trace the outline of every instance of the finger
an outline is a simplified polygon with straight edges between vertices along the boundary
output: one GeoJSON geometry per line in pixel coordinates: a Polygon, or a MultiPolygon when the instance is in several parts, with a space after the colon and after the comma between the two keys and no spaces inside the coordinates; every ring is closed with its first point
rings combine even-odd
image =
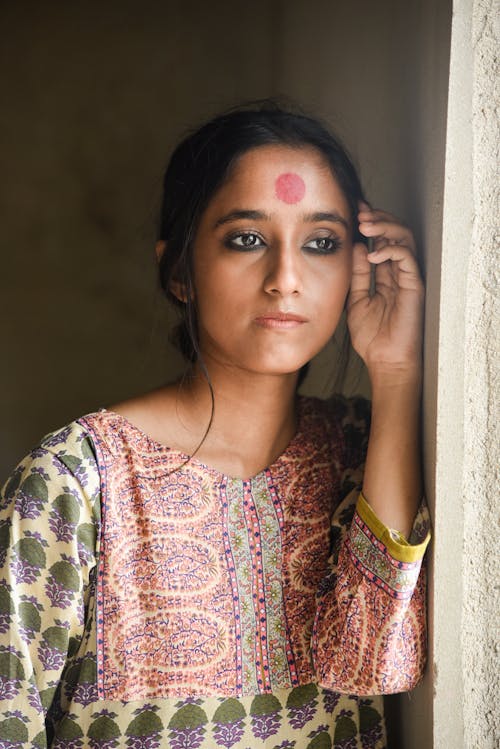
{"type": "Polygon", "coordinates": [[[374,250],[372,253],[366,254],[366,262],[371,263],[380,264],[389,261],[397,263],[399,268],[405,271],[412,272],[418,271],[418,265],[415,257],[411,250],[407,247],[398,243],[388,243],[386,242],[382,248],[374,250]]]}
{"type": "Polygon", "coordinates": [[[397,283],[400,288],[419,288],[423,286],[417,261],[412,251],[408,248],[401,245],[386,245],[382,248],[378,249],[366,256],[366,259],[369,264],[374,264],[380,266],[378,277],[381,281],[388,282],[390,272],[390,277],[397,283]]]}
{"type": "Polygon", "coordinates": [[[374,209],[367,203],[363,203],[359,202],[358,204],[360,216],[362,214],[367,220],[378,221],[389,221],[401,225],[406,225],[400,219],[390,212],[380,209],[374,209]]]}
{"type": "Polygon", "coordinates": [[[390,294],[397,293],[399,287],[398,280],[398,274],[397,265],[389,261],[378,264],[374,263],[370,263],[372,269],[374,269],[375,281],[375,291],[386,297],[390,294]]]}
{"type": "Polygon", "coordinates": [[[415,242],[412,232],[406,227],[401,224],[388,221],[361,221],[359,225],[360,233],[368,238],[373,237],[376,241],[377,249],[381,248],[383,244],[404,246],[408,248],[413,252],[415,251],[415,242]]]}
{"type": "Polygon", "coordinates": [[[366,246],[361,243],[356,243],[353,248],[353,256],[352,273],[350,290],[351,298],[357,299],[369,294],[370,287],[371,265],[367,260],[368,255],[366,246]]]}
{"type": "Polygon", "coordinates": [[[366,202],[358,202],[359,210],[358,217],[360,224],[368,224],[367,236],[372,236],[382,235],[388,231],[388,227],[391,227],[390,231],[398,233],[401,237],[396,237],[399,243],[414,247],[414,240],[411,230],[405,224],[392,214],[386,211],[379,209],[372,209],[366,202]],[[370,229],[370,225],[376,225],[378,230],[376,232],[372,226],[370,229]],[[411,238],[411,241],[407,243],[404,238],[411,238]]]}

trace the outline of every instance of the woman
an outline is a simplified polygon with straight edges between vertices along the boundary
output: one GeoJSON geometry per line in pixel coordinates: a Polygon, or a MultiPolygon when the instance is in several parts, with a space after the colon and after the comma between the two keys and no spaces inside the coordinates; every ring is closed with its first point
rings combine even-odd
{"type": "Polygon", "coordinates": [[[410,231],[389,214],[368,207],[355,171],[341,145],[317,121],[269,106],[258,110],[238,110],[214,119],[179,144],[167,169],[157,250],[162,287],[181,314],[176,339],[191,367],[181,381],[87,416],[46,437],[20,465],[6,486],[3,508],[1,698],[0,745],[71,747],[265,747],[274,748],[385,747],[381,694],[411,689],[421,676],[425,658],[424,580],[419,571],[427,540],[418,449],[423,290],[410,231]],[[332,336],[346,303],[351,342],[368,367],[372,388],[371,427],[365,401],[333,397],[328,403],[297,396],[297,386],[307,364],[332,336]],[[371,269],[376,268],[376,289],[370,289],[371,269]],[[368,255],[364,240],[373,239],[374,251],[368,255]]]}

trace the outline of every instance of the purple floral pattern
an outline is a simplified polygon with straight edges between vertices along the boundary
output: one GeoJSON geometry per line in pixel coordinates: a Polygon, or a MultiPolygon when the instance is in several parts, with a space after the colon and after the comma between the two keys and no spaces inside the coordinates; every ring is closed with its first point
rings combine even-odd
{"type": "Polygon", "coordinates": [[[202,725],[195,728],[177,729],[172,729],[169,733],[169,738],[172,749],[199,749],[203,743],[206,730],[202,725]]]}
{"type": "Polygon", "coordinates": [[[71,541],[78,524],[67,521],[62,515],[55,513],[49,518],[49,526],[58,541],[71,541]]]}
{"type": "Polygon", "coordinates": [[[295,728],[303,728],[307,722],[313,720],[316,714],[315,708],[317,703],[318,702],[314,701],[301,707],[293,708],[289,709],[289,716],[290,724],[295,728]]]}
{"type": "Polygon", "coordinates": [[[18,491],[15,508],[21,518],[34,519],[40,516],[47,496],[47,490],[45,482],[38,476],[38,482],[33,474],[24,483],[18,491]],[[42,493],[42,486],[44,490],[42,493]]]}
{"type": "Polygon", "coordinates": [[[61,560],[50,567],[45,588],[46,595],[53,607],[66,608],[70,606],[80,586],[79,576],[75,564],[75,559],[65,554],[61,554],[61,560]]]}
{"type": "Polygon", "coordinates": [[[0,587],[0,634],[8,632],[12,619],[12,615],[14,611],[14,605],[11,594],[13,591],[12,586],[5,581],[0,587]]]}
{"type": "Polygon", "coordinates": [[[280,717],[279,713],[271,713],[267,715],[252,716],[251,722],[253,734],[255,737],[264,740],[277,733],[280,727],[280,717]]]}
{"type": "Polygon", "coordinates": [[[379,724],[372,726],[369,730],[365,731],[360,734],[362,749],[372,749],[372,747],[380,746],[383,739],[383,728],[380,722],[379,724]]]}
{"type": "Polygon", "coordinates": [[[144,736],[130,737],[127,739],[126,746],[130,749],[159,749],[161,746],[161,735],[157,734],[150,734],[152,735],[144,736]]]}
{"type": "Polygon", "coordinates": [[[24,583],[33,584],[40,575],[46,564],[46,556],[45,549],[49,544],[41,535],[38,531],[26,531],[25,536],[14,544],[13,548],[11,572],[15,578],[18,585],[24,583]]]}
{"type": "Polygon", "coordinates": [[[20,596],[20,603],[18,608],[19,626],[19,632],[22,639],[27,643],[31,642],[36,636],[39,631],[40,633],[43,610],[43,605],[39,602],[35,596],[28,596],[24,594],[20,596]]]}
{"type": "Polygon", "coordinates": [[[323,704],[325,712],[331,715],[338,704],[340,700],[340,694],[326,689],[323,693],[323,704]]]}
{"type": "Polygon", "coordinates": [[[220,724],[215,726],[213,730],[213,736],[217,743],[217,746],[226,747],[226,749],[230,749],[238,743],[244,734],[245,730],[244,725],[244,721],[240,720],[230,724],[220,724]]]}
{"type": "Polygon", "coordinates": [[[87,706],[96,702],[98,697],[96,683],[79,683],[76,688],[73,694],[73,698],[74,702],[82,705],[83,706],[87,706]]]}

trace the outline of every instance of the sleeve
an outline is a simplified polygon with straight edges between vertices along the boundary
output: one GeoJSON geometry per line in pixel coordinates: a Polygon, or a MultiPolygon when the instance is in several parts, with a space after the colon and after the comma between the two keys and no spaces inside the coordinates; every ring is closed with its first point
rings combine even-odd
{"type": "Polygon", "coordinates": [[[332,546],[327,573],[317,594],[317,608],[312,637],[312,652],[315,671],[319,684],[328,689],[362,696],[400,692],[412,689],[421,677],[425,666],[426,646],[425,571],[422,566],[425,550],[430,538],[428,512],[424,501],[420,504],[409,540],[383,524],[361,494],[363,462],[369,432],[369,413],[365,401],[354,399],[343,410],[343,430],[347,460],[343,474],[340,493],[341,501],[333,515],[331,529],[332,546]]]}
{"type": "Polygon", "coordinates": [[[47,743],[46,720],[48,712],[57,713],[55,696],[67,659],[76,652],[84,632],[85,607],[92,571],[95,567],[99,500],[99,477],[90,439],[78,422],[50,435],[20,463],[2,491],[0,502],[0,741],[14,741],[16,746],[44,747],[47,743]]]}

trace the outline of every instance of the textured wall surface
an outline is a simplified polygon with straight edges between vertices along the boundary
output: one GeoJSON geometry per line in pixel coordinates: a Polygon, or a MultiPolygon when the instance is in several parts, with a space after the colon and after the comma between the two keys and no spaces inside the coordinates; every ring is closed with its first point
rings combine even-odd
{"type": "Polygon", "coordinates": [[[433,608],[434,614],[434,749],[494,749],[500,737],[498,702],[499,681],[498,644],[499,595],[496,583],[498,560],[498,467],[499,463],[498,374],[500,311],[498,300],[498,196],[498,81],[499,15],[498,4],[489,0],[455,0],[453,17],[446,157],[439,332],[439,363],[438,386],[433,608]]]}
{"type": "Polygon", "coordinates": [[[465,349],[466,353],[464,412],[464,599],[462,640],[463,650],[465,748],[470,749],[494,749],[500,740],[500,711],[498,707],[500,664],[498,653],[500,638],[500,589],[498,584],[499,534],[498,511],[500,453],[500,309],[499,286],[500,269],[499,176],[500,126],[498,112],[500,97],[498,54],[500,47],[500,6],[493,0],[475,0],[471,40],[474,58],[473,98],[472,103],[473,213],[472,241],[467,276],[465,349]]]}

